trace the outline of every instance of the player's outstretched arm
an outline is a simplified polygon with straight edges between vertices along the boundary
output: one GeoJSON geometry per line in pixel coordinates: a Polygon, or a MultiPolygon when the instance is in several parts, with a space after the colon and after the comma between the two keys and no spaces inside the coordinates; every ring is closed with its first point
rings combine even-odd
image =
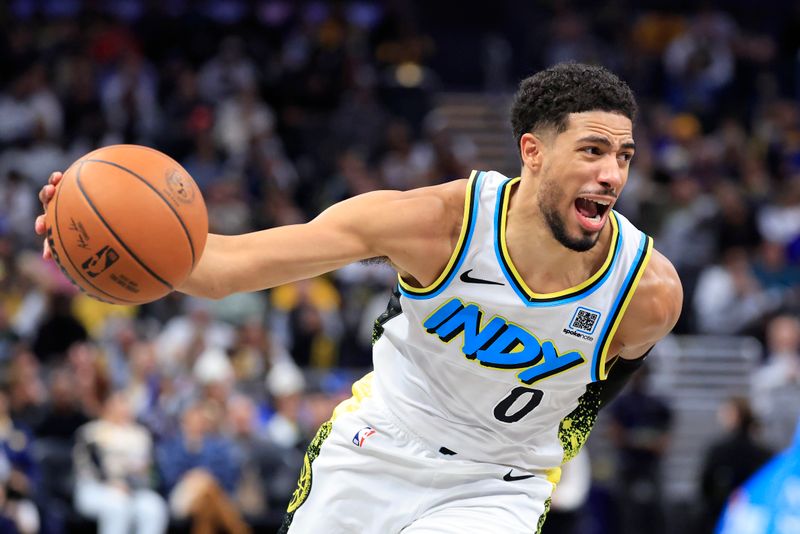
{"type": "Polygon", "coordinates": [[[375,257],[387,257],[396,268],[419,279],[434,278],[449,256],[448,229],[447,203],[441,195],[443,188],[432,187],[409,192],[377,191],[357,196],[332,206],[308,223],[274,228],[235,236],[209,235],[203,255],[189,278],[178,290],[196,296],[220,298],[232,293],[259,290],[314,276],[337,269],[352,262],[375,257]]]}
{"type": "MultiPolygon", "coordinates": [[[[331,271],[355,261],[376,257],[387,257],[397,269],[423,283],[432,282],[449,259],[460,226],[466,180],[457,180],[446,184],[407,191],[375,191],[346,200],[329,208],[309,223],[281,227],[234,236],[209,235],[203,255],[190,276],[177,290],[193,295],[210,298],[220,298],[232,293],[264,289],[331,271]]],[[[45,212],[63,173],[54,172],[38,194],[45,212]]],[[[45,233],[45,214],[35,220],[35,232],[41,236],[45,233]]],[[[49,260],[52,256],[45,239],[42,256],[49,260]]]]}
{"type": "Polygon", "coordinates": [[[683,295],[682,285],[675,269],[666,257],[654,250],[652,256],[626,312],[614,341],[617,349],[616,354],[625,359],[637,359],[647,352],[653,345],[672,330],[679,318],[682,309],[683,295]]]}

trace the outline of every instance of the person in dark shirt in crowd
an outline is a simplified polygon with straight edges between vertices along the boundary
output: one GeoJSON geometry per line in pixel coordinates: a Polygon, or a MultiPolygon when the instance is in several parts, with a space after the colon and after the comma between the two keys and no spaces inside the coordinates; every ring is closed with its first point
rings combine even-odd
{"type": "Polygon", "coordinates": [[[49,298],[49,309],[36,333],[32,348],[37,357],[44,363],[63,358],[70,346],[74,343],[87,340],[88,336],[87,331],[80,322],[76,319],[71,310],[72,299],[67,295],[60,293],[52,293],[49,298]]]}
{"type": "Polygon", "coordinates": [[[37,438],[48,438],[62,440],[69,443],[73,442],[75,430],[89,421],[88,416],[84,413],[79,404],[76,395],[75,383],[73,375],[68,369],[61,368],[53,371],[50,380],[49,401],[43,410],[43,416],[34,431],[37,438]]]}
{"type": "Polygon", "coordinates": [[[735,396],[722,405],[719,411],[719,419],[727,433],[709,447],[706,453],[701,473],[701,495],[702,507],[697,534],[711,532],[730,495],[772,457],[773,453],[757,441],[755,435],[758,424],[747,399],[735,396]]]}
{"type": "Polygon", "coordinates": [[[663,401],[649,393],[647,389],[647,371],[643,367],[631,380],[629,389],[623,393],[611,407],[611,437],[618,450],[617,478],[619,482],[618,493],[620,508],[620,528],[614,532],[621,534],[661,533],[663,524],[661,507],[662,499],[661,486],[661,461],[668,446],[671,417],[670,409],[663,401]]]}

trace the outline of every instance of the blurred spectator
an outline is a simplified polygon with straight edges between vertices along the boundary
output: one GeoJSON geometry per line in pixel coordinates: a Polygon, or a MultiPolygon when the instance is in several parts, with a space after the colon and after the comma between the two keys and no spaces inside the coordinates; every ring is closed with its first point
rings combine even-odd
{"type": "Polygon", "coordinates": [[[764,427],[763,436],[774,449],[781,450],[790,444],[793,434],[793,426],[800,416],[800,321],[795,315],[779,315],[769,321],[766,331],[766,362],[752,378],[752,392],[754,407],[764,427]]]}
{"type": "Polygon", "coordinates": [[[76,380],[76,391],[83,411],[90,417],[99,417],[102,413],[105,400],[110,394],[112,386],[107,364],[103,355],[98,346],[94,342],[76,343],[69,348],[67,362],[76,380]]]}
{"type": "Polygon", "coordinates": [[[209,130],[201,130],[194,135],[194,145],[192,150],[181,162],[183,166],[196,183],[205,196],[211,188],[227,176],[226,166],[224,160],[216,146],[209,130]]]}
{"type": "Polygon", "coordinates": [[[276,313],[273,317],[277,333],[287,339],[293,359],[302,367],[312,366],[325,368],[335,364],[335,356],[336,342],[339,338],[342,326],[339,311],[341,295],[326,277],[318,277],[313,279],[300,281],[275,288],[271,292],[271,299],[276,313]]]}
{"type": "Polygon", "coordinates": [[[736,22],[724,11],[703,7],[693,18],[683,34],[674,39],[667,47],[664,58],[665,67],[670,79],[670,100],[675,108],[707,113],[714,108],[715,98],[733,81],[735,72],[735,60],[733,46],[737,33],[736,22]]]}
{"type": "Polygon", "coordinates": [[[701,484],[702,513],[697,533],[711,532],[726,502],[733,492],[764,464],[770,459],[773,454],[756,440],[755,435],[758,426],[747,399],[737,397],[729,400],[719,408],[718,418],[726,434],[711,445],[707,451],[702,465],[701,484]]]}
{"type": "Polygon", "coordinates": [[[34,352],[40,360],[46,363],[53,361],[63,360],[68,350],[74,343],[86,341],[88,336],[85,328],[75,317],[71,310],[72,298],[62,293],[53,293],[49,295],[47,311],[36,333],[32,348],[34,352]]]}
{"type": "Polygon", "coordinates": [[[158,447],[158,463],[173,516],[180,518],[191,517],[193,534],[211,533],[221,528],[232,534],[251,532],[239,511],[231,500],[241,476],[241,465],[232,441],[225,436],[212,434],[210,430],[214,423],[211,407],[206,404],[193,404],[182,413],[181,435],[167,440],[158,447]]]}
{"type": "Polygon", "coordinates": [[[617,450],[618,459],[616,471],[620,527],[616,532],[621,534],[660,533],[664,528],[663,505],[663,495],[661,485],[661,461],[668,446],[672,416],[670,409],[662,400],[649,393],[647,389],[647,368],[643,367],[633,376],[627,389],[611,404],[611,439],[617,450]]]}
{"type": "Polygon", "coordinates": [[[43,408],[45,400],[45,388],[41,379],[41,366],[34,354],[21,345],[14,355],[7,370],[8,390],[8,408],[15,421],[31,430],[39,426],[43,413],[43,408]]]}
{"type": "Polygon", "coordinates": [[[99,534],[127,534],[131,529],[140,534],[159,534],[167,531],[168,517],[166,501],[152,489],[152,442],[147,430],[134,422],[129,402],[123,393],[114,393],[104,402],[102,417],[81,427],[78,431],[74,454],[75,478],[75,505],[79,513],[97,520],[99,534]]]}
{"type": "Polygon", "coordinates": [[[63,367],[53,370],[49,379],[49,399],[42,411],[42,416],[34,432],[37,438],[54,439],[71,446],[76,430],[90,420],[82,410],[77,397],[76,384],[73,374],[67,368],[63,367]]]}
{"type": "Polygon", "coordinates": [[[173,318],[166,323],[156,339],[156,352],[164,369],[171,373],[190,369],[198,355],[206,348],[216,347],[227,348],[233,343],[234,332],[231,326],[214,320],[211,314],[211,303],[203,299],[189,297],[184,300],[184,307],[185,315],[180,315],[173,318]]]}
{"type": "Polygon", "coordinates": [[[20,338],[11,326],[7,312],[1,301],[0,304],[0,362],[6,362],[11,356],[14,346],[19,342],[20,338]]]}
{"type": "Polygon", "coordinates": [[[255,65],[246,55],[244,42],[237,36],[227,36],[220,44],[216,55],[207,61],[200,69],[198,83],[199,91],[203,98],[211,102],[218,102],[243,90],[255,87],[257,80],[257,73],[255,65]]]}
{"type": "Polygon", "coordinates": [[[229,97],[221,101],[216,110],[216,119],[214,129],[214,135],[217,142],[223,149],[225,154],[241,164],[248,149],[254,141],[269,137],[273,132],[275,125],[275,119],[274,112],[260,97],[257,86],[249,85],[241,88],[229,97]]]}
{"type": "Polygon", "coordinates": [[[428,173],[431,165],[430,156],[422,145],[414,143],[410,126],[407,122],[395,117],[388,125],[385,131],[385,154],[380,164],[382,174],[386,184],[390,189],[406,190],[411,188],[422,181],[420,177],[428,173]]]}
{"type": "Polygon", "coordinates": [[[303,458],[302,452],[296,449],[289,449],[276,445],[266,438],[259,427],[255,404],[248,396],[233,396],[227,406],[226,430],[233,439],[242,467],[242,476],[236,489],[235,498],[240,509],[250,517],[262,517],[268,512],[281,515],[289,502],[289,498],[297,484],[297,477],[302,466],[303,458]]]}
{"type": "Polygon", "coordinates": [[[229,176],[214,183],[207,192],[209,224],[209,231],[226,235],[246,233],[252,229],[250,217],[250,211],[245,201],[239,176],[229,176]]]}
{"type": "Polygon", "coordinates": [[[213,347],[203,351],[196,360],[193,370],[193,377],[195,382],[199,387],[202,398],[213,402],[220,409],[225,406],[232,389],[235,378],[234,370],[227,352],[213,347]]]}
{"type": "Polygon", "coordinates": [[[238,331],[238,340],[231,353],[231,360],[239,389],[243,388],[253,394],[263,395],[264,389],[264,379],[268,370],[273,366],[281,362],[292,361],[291,355],[260,322],[252,321],[241,326],[238,331]]]}
{"type": "Polygon", "coordinates": [[[154,343],[140,341],[131,346],[128,354],[129,360],[129,367],[128,378],[123,390],[128,397],[135,419],[139,419],[149,410],[157,393],[159,378],[154,343]]]}
{"type": "Polygon", "coordinates": [[[16,529],[23,534],[36,534],[39,530],[39,513],[32,501],[36,496],[38,476],[37,468],[32,452],[32,437],[27,430],[19,426],[10,416],[8,408],[8,399],[4,391],[0,391],[0,516],[9,520],[13,525],[5,525],[16,529]]]}
{"type": "Polygon", "coordinates": [[[732,335],[752,332],[759,326],[765,315],[776,310],[782,305],[785,294],[779,290],[765,290],[754,276],[753,269],[746,251],[740,248],[733,248],[726,251],[720,264],[710,266],[703,270],[697,283],[694,298],[694,311],[696,316],[698,329],[703,333],[732,335]]]}
{"type": "Polygon", "coordinates": [[[790,264],[787,255],[786,246],[776,242],[764,241],[758,249],[757,254],[754,259],[753,274],[765,290],[777,290],[782,294],[787,305],[797,304],[797,295],[793,295],[792,291],[800,287],[800,264],[790,264]]]}
{"type": "Polygon", "coordinates": [[[103,139],[106,134],[107,126],[98,90],[97,75],[97,65],[84,55],[76,55],[71,57],[64,58],[60,72],[63,84],[64,120],[64,130],[65,138],[69,140],[69,145],[75,153],[81,154],[103,144],[103,139]]]}
{"type": "Polygon", "coordinates": [[[274,364],[267,375],[266,382],[267,390],[270,394],[275,412],[267,422],[264,434],[274,443],[283,448],[301,448],[305,445],[307,440],[299,421],[300,411],[305,384],[305,380],[301,372],[293,362],[281,362],[274,364]]]}
{"type": "Polygon", "coordinates": [[[0,182],[0,233],[13,236],[19,243],[30,243],[31,237],[24,229],[29,221],[33,219],[38,208],[35,201],[36,197],[33,187],[24,181],[22,174],[18,170],[12,169],[7,172],[5,179],[0,182]]]}
{"type": "Polygon", "coordinates": [[[159,125],[159,114],[157,96],[158,75],[151,64],[137,52],[131,50],[123,54],[118,65],[104,81],[101,88],[101,98],[104,112],[110,135],[104,144],[123,143],[149,144],[153,140],[159,125]]]}

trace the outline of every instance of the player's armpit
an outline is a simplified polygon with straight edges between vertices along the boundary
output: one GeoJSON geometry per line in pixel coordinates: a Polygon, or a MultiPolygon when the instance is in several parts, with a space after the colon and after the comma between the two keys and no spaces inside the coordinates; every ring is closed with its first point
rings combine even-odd
{"type": "Polygon", "coordinates": [[[319,275],[337,269],[355,261],[381,256],[388,257],[392,263],[405,271],[424,274],[425,268],[418,258],[436,258],[439,254],[446,263],[449,252],[446,236],[453,232],[447,226],[452,218],[447,211],[446,203],[435,188],[410,192],[378,191],[357,196],[334,205],[308,223],[280,227],[234,236],[209,235],[204,253],[188,280],[178,290],[189,294],[211,298],[220,298],[232,293],[259,290],[319,275]]]}
{"type": "Polygon", "coordinates": [[[653,255],[648,265],[623,319],[615,339],[615,344],[618,348],[617,352],[622,359],[636,359],[672,330],[681,314],[683,298],[682,286],[676,271],[668,259],[658,252],[653,250],[653,255]]]}

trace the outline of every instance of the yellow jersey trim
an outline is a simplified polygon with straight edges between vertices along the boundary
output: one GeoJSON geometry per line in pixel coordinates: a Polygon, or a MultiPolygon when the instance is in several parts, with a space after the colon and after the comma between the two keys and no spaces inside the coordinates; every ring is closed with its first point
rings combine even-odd
{"type": "Polygon", "coordinates": [[[605,380],[608,372],[607,365],[608,352],[612,341],[626,311],[650,260],[653,248],[653,241],[651,237],[645,236],[646,241],[644,246],[645,250],[640,259],[639,265],[635,266],[635,272],[628,286],[623,288],[622,292],[624,296],[620,305],[612,320],[611,326],[607,330],[603,337],[599,361],[596,366],[598,380],[605,380]]]}
{"type": "Polygon", "coordinates": [[[473,170],[468,180],[465,197],[463,218],[458,241],[445,268],[433,283],[425,287],[416,287],[409,284],[398,273],[398,281],[401,291],[409,296],[431,297],[434,292],[441,289],[463,260],[475,221],[477,209],[476,199],[478,194],[477,187],[480,178],[486,173],[473,170]]]}
{"type": "Polygon", "coordinates": [[[501,262],[510,276],[511,280],[524,294],[531,302],[561,300],[578,295],[599,283],[609,272],[615,258],[621,247],[619,225],[614,211],[610,211],[609,218],[612,230],[609,251],[603,264],[591,277],[579,284],[564,290],[550,293],[536,293],[527,285],[514,264],[509,253],[506,240],[506,230],[508,209],[510,200],[510,192],[513,185],[522,179],[518,177],[508,181],[503,185],[502,197],[498,221],[498,238],[501,257],[501,262]]]}

